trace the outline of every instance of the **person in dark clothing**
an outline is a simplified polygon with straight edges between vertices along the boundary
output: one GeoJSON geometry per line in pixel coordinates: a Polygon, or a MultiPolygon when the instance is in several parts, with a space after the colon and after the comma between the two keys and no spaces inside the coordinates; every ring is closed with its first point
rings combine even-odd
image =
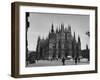
{"type": "Polygon", "coordinates": [[[62,61],[63,65],[65,65],[65,58],[63,56],[62,61]]]}
{"type": "Polygon", "coordinates": [[[77,56],[75,59],[75,64],[77,64],[77,56]]]}
{"type": "Polygon", "coordinates": [[[78,64],[80,62],[80,58],[78,58],[78,64]]]}

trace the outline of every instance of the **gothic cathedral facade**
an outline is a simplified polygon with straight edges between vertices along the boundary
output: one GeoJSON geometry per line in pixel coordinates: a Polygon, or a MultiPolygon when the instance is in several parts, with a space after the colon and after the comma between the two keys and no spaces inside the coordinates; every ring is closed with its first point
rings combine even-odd
{"type": "Polygon", "coordinates": [[[39,36],[37,42],[37,46],[36,51],[37,59],[49,59],[47,60],[55,59],[59,59],[63,58],[67,59],[68,58],[75,59],[77,57],[78,59],[81,55],[81,41],[79,35],[77,40],[76,41],[75,31],[73,36],[72,37],[71,27],[72,26],[68,25],[68,28],[64,27],[64,23],[63,25],[62,23],[59,29],[58,28],[55,30],[54,31],[54,26],[52,23],[51,30],[48,35],[46,39],[41,39],[39,36]]]}

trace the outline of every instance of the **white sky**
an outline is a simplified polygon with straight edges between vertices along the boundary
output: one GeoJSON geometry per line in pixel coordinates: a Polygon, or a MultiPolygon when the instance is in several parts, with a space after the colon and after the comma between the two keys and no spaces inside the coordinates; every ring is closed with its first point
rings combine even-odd
{"type": "Polygon", "coordinates": [[[27,33],[28,37],[28,49],[32,51],[34,50],[35,52],[37,43],[38,36],[41,36],[42,39],[44,37],[45,38],[47,37],[49,32],[51,29],[52,22],[54,25],[54,30],[61,25],[62,22],[66,28],[67,26],[68,28],[68,24],[72,25],[71,26],[72,32],[72,36],[75,30],[76,36],[76,40],[79,34],[81,41],[81,48],[84,49],[86,48],[86,45],[87,43],[90,48],[89,43],[89,37],[85,34],[89,29],[89,15],[78,15],[62,14],[51,14],[47,13],[49,14],[43,13],[30,13],[29,19],[30,25],[29,29],[28,30],[28,35],[27,33]]]}

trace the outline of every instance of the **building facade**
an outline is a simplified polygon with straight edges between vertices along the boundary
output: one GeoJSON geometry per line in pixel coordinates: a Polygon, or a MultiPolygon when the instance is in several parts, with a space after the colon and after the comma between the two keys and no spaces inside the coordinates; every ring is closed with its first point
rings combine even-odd
{"type": "Polygon", "coordinates": [[[76,41],[75,31],[73,36],[72,37],[71,27],[72,26],[68,25],[68,28],[64,27],[64,23],[63,25],[62,23],[59,29],[58,28],[55,30],[54,31],[54,27],[52,23],[51,30],[48,35],[46,39],[41,39],[41,37],[38,37],[37,44],[36,52],[37,56],[37,59],[50,59],[48,60],[53,59],[66,58],[64,59],[69,58],[75,59],[77,56],[77,58],[81,56],[81,41],[79,35],[77,40],[76,41]]]}

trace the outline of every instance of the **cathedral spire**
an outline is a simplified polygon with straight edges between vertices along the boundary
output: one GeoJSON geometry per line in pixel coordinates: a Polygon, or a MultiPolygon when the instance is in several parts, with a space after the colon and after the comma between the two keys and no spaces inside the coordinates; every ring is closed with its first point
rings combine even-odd
{"type": "Polygon", "coordinates": [[[71,27],[68,23],[68,31],[71,32],[71,27]]]}
{"type": "Polygon", "coordinates": [[[86,43],[86,48],[88,51],[88,45],[86,43]]]}
{"type": "Polygon", "coordinates": [[[74,40],[76,41],[75,31],[74,34],[74,40]]]}
{"type": "Polygon", "coordinates": [[[64,31],[64,24],[62,22],[61,26],[61,30],[64,31]]]}
{"type": "Polygon", "coordinates": [[[39,35],[38,38],[37,42],[39,45],[39,43],[41,39],[39,35]]]}
{"type": "Polygon", "coordinates": [[[38,36],[38,40],[40,40],[40,36],[38,36]]]}
{"type": "Polygon", "coordinates": [[[61,28],[60,30],[60,25],[58,30],[60,33],[61,28]]]}
{"type": "Polygon", "coordinates": [[[78,34],[78,41],[80,44],[80,36],[78,34]]]}
{"type": "Polygon", "coordinates": [[[56,30],[56,33],[58,33],[58,27],[56,30]]]}
{"type": "Polygon", "coordinates": [[[51,28],[51,32],[54,32],[54,29],[53,22],[51,27],[53,28],[51,28]]]}
{"type": "Polygon", "coordinates": [[[67,32],[67,28],[65,26],[65,32],[67,32]]]}

